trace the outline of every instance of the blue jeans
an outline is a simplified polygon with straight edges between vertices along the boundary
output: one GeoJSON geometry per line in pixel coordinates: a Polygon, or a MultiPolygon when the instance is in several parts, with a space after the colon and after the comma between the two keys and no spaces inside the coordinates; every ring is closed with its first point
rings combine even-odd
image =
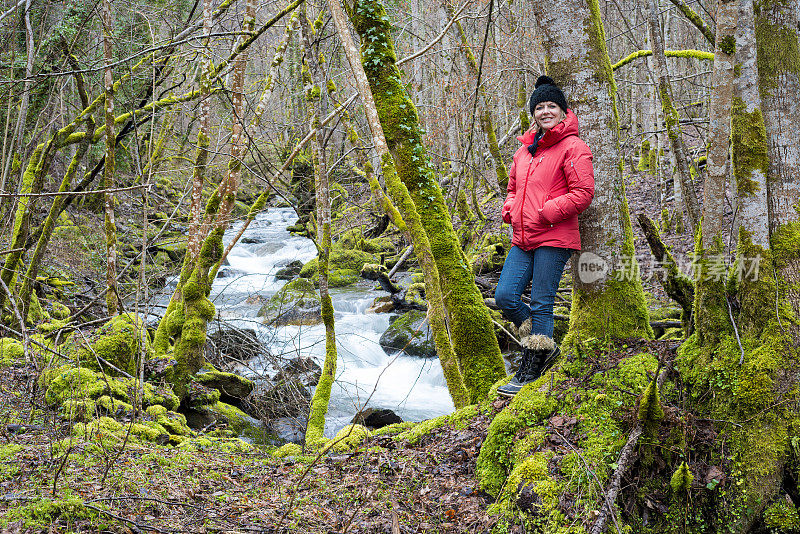
{"type": "Polygon", "coordinates": [[[519,327],[529,316],[532,320],[531,334],[542,334],[552,338],[554,326],[553,311],[555,297],[564,268],[573,251],[569,249],[543,246],[527,252],[513,245],[505,261],[495,293],[496,303],[508,319],[514,322],[519,327]],[[526,305],[519,299],[530,281],[531,283],[531,306],[526,305]]]}

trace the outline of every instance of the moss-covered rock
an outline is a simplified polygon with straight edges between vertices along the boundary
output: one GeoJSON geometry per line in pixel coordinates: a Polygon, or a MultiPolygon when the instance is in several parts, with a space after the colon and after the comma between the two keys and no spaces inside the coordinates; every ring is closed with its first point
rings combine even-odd
{"type": "MultiPolygon", "coordinates": [[[[70,363],[60,367],[44,371],[40,380],[40,384],[45,391],[45,401],[52,406],[65,406],[66,402],[78,399],[85,399],[96,400],[106,395],[129,404],[138,396],[138,384],[134,379],[122,378],[104,377],[99,373],[84,367],[73,367],[70,363]]],[[[144,392],[142,402],[144,406],[161,405],[168,409],[173,410],[177,408],[179,403],[177,396],[169,389],[161,386],[145,383],[143,388],[144,392]]]]}
{"type": "MultiPolygon", "coordinates": [[[[330,273],[329,276],[329,285],[332,287],[339,287],[351,284],[357,281],[361,270],[366,263],[376,263],[376,259],[374,255],[360,250],[350,250],[334,245],[330,251],[329,264],[330,273]]],[[[300,277],[310,279],[318,284],[318,266],[317,259],[315,258],[304,265],[299,274],[300,277]]]]}
{"type": "Polygon", "coordinates": [[[107,374],[115,374],[114,370],[98,361],[96,355],[120,369],[132,375],[136,375],[137,363],[143,352],[146,358],[150,351],[150,341],[142,319],[131,314],[122,314],[113,318],[97,330],[90,340],[90,347],[85,346],[81,343],[74,343],[66,347],[68,356],[82,365],[97,370],[103,369],[107,374]]]}
{"type": "Polygon", "coordinates": [[[418,310],[411,310],[396,318],[382,335],[379,341],[380,346],[387,352],[401,351],[413,356],[436,357],[436,348],[427,321],[426,313],[418,310]]]}
{"type": "Polygon", "coordinates": [[[293,443],[287,443],[282,446],[276,449],[272,452],[272,456],[277,458],[294,457],[302,455],[302,448],[299,444],[293,443]]]}
{"type": "Polygon", "coordinates": [[[322,320],[320,298],[314,285],[309,279],[299,278],[282,287],[258,312],[258,317],[264,317],[266,322],[275,326],[294,325],[312,325],[319,324],[322,320]]]}
{"type": "MultiPolygon", "coordinates": [[[[657,359],[649,353],[640,353],[623,359],[617,363],[604,362],[605,371],[597,372],[585,355],[570,357],[536,381],[524,387],[503,410],[494,417],[479,455],[476,470],[482,488],[498,498],[490,510],[500,516],[499,527],[517,523],[521,517],[528,530],[549,532],[568,522],[560,505],[559,497],[565,493],[580,494],[573,506],[590,510],[598,509],[597,496],[581,490],[598,483],[603,487],[612,471],[611,465],[627,439],[630,415],[635,410],[637,397],[629,392],[641,394],[652,381],[652,374],[657,368],[657,359]],[[572,448],[553,447],[551,439],[560,444],[560,433],[568,433],[572,448]],[[587,472],[585,465],[591,465],[592,473],[587,472]]],[[[502,380],[494,385],[490,395],[494,395],[502,380]]],[[[602,352],[591,357],[604,361],[602,352]]]]}
{"type": "Polygon", "coordinates": [[[219,402],[221,394],[219,390],[208,387],[198,382],[193,381],[188,383],[186,392],[186,396],[184,400],[186,405],[192,408],[199,408],[204,406],[213,405],[219,402]]]}
{"type": "Polygon", "coordinates": [[[258,443],[268,443],[273,437],[260,422],[234,406],[221,402],[217,402],[214,404],[186,411],[187,424],[192,428],[199,429],[225,425],[235,434],[258,443]]]}
{"type": "Polygon", "coordinates": [[[371,432],[364,426],[357,424],[350,424],[341,429],[336,435],[333,440],[333,449],[337,452],[346,452],[355,449],[365,441],[371,437],[371,432]]]}
{"type": "Polygon", "coordinates": [[[250,380],[244,377],[231,373],[223,372],[206,365],[195,377],[195,381],[206,386],[218,390],[223,396],[239,399],[244,399],[253,391],[254,383],[250,380]]]}

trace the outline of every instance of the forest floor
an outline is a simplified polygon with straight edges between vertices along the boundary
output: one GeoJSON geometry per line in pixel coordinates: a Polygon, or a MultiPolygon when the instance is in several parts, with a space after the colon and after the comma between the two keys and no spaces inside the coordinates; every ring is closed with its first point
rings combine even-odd
{"type": "MultiPolygon", "coordinates": [[[[509,403],[503,399],[485,403],[476,417],[432,430],[416,443],[387,436],[374,437],[353,453],[326,456],[277,459],[267,449],[241,447],[238,440],[219,440],[185,449],[132,440],[113,447],[81,443],[65,450],[62,441],[70,436],[70,425],[48,407],[36,385],[38,371],[30,365],[14,364],[0,369],[0,533],[59,532],[172,533],[185,532],[276,533],[280,532],[337,533],[484,533],[490,531],[497,519],[487,511],[494,499],[479,489],[475,471],[476,459],[493,417],[509,403]]],[[[651,175],[640,173],[627,185],[638,259],[643,264],[650,252],[634,218],[642,211],[654,219],[659,219],[657,192],[651,175]]],[[[670,232],[663,237],[679,258],[689,258],[692,248],[690,234],[670,232]]],[[[655,304],[671,306],[655,278],[645,278],[645,287],[655,304]]],[[[662,353],[666,342],[647,342],[638,349],[662,353]]],[[[625,356],[612,352],[604,356],[608,362],[625,356]]]]}
{"type": "Polygon", "coordinates": [[[508,403],[498,400],[489,411],[465,422],[461,429],[447,426],[433,430],[414,445],[388,436],[375,437],[352,454],[277,459],[259,448],[225,447],[224,441],[190,450],[147,443],[132,442],[107,449],[77,442],[67,455],[56,443],[69,435],[69,424],[61,421],[30,388],[36,370],[20,364],[0,370],[0,533],[55,532],[175,533],[180,532],[272,533],[285,532],[329,533],[488,532],[494,521],[485,511],[493,499],[476,488],[475,461],[492,416],[508,403]]]}

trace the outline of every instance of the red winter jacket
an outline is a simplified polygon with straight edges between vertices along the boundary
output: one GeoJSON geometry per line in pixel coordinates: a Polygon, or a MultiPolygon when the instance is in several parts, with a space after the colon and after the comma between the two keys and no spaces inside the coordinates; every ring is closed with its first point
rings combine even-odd
{"type": "Polygon", "coordinates": [[[539,142],[535,156],[531,156],[527,148],[534,141],[535,129],[529,130],[516,138],[523,144],[515,153],[509,173],[508,194],[502,209],[503,221],[512,225],[513,231],[512,244],[528,251],[542,246],[549,246],[581,250],[581,244],[577,216],[589,206],[594,195],[594,179],[591,150],[578,136],[578,119],[570,109],[565,119],[543,135],[539,142]]]}

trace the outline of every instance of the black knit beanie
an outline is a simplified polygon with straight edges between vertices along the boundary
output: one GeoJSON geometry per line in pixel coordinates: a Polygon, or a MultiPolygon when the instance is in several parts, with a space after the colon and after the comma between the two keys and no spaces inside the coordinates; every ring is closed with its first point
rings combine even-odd
{"type": "Polygon", "coordinates": [[[561,90],[550,77],[543,75],[538,78],[535,84],[535,89],[531,95],[530,100],[530,112],[533,117],[536,106],[540,103],[550,101],[555,103],[566,113],[568,108],[564,94],[561,90]]]}

